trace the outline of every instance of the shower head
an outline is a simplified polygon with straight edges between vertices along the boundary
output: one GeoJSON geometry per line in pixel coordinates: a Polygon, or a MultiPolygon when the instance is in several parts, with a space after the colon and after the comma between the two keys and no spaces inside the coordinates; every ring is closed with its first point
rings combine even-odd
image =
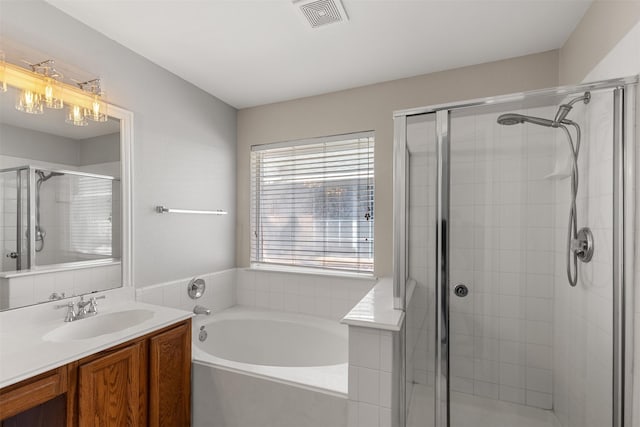
{"type": "Polygon", "coordinates": [[[532,116],[528,116],[514,113],[508,113],[500,115],[497,120],[498,124],[505,125],[514,125],[524,123],[526,122],[547,127],[553,127],[555,128],[560,127],[564,124],[569,124],[570,122],[565,119],[571,110],[574,103],[581,101],[588,105],[591,97],[590,92],[585,92],[583,95],[572,100],[565,104],[560,105],[553,121],[551,120],[532,116]]]}
{"type": "Polygon", "coordinates": [[[498,116],[497,123],[501,125],[514,125],[524,123],[526,122],[547,127],[553,127],[554,123],[552,120],[531,116],[528,116],[514,113],[509,113],[498,116]]]}
{"type": "Polygon", "coordinates": [[[522,115],[513,113],[506,113],[508,114],[503,114],[498,117],[497,122],[498,124],[505,125],[513,125],[520,124],[524,122],[523,117],[522,115]]]}

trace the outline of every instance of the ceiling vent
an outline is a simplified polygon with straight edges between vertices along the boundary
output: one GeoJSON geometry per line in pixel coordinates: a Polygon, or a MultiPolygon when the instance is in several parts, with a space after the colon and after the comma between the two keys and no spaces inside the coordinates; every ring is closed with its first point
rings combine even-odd
{"type": "Polygon", "coordinates": [[[294,2],[311,26],[312,28],[316,28],[335,23],[348,21],[348,17],[341,0],[299,0],[294,2]]]}

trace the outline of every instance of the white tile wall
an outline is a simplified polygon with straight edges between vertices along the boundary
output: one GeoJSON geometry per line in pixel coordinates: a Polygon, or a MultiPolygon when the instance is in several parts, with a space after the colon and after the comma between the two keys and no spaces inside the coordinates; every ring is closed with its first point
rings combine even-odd
{"type": "MultiPolygon", "coordinates": [[[[583,128],[583,137],[579,159],[580,183],[578,198],[578,227],[589,226],[594,234],[596,248],[592,261],[588,264],[579,263],[579,280],[576,288],[571,288],[567,281],[564,262],[569,205],[570,183],[568,179],[556,181],[556,241],[554,245],[556,254],[555,283],[555,317],[553,359],[554,366],[553,389],[553,408],[563,427],[592,427],[609,425],[612,412],[612,303],[612,143],[612,92],[594,92],[588,106],[577,104],[571,114],[583,128]]],[[[564,158],[568,155],[565,139],[558,138],[557,158],[564,158]]],[[[549,385],[547,380],[536,385],[536,391],[541,391],[549,385]]],[[[531,399],[540,399],[540,395],[532,394],[531,399]]],[[[549,356],[535,354],[541,359],[549,356]]]]}
{"type": "Polygon", "coordinates": [[[392,377],[392,332],[361,327],[349,326],[349,401],[348,408],[349,414],[348,427],[391,427],[392,377]]]}
{"type": "Polygon", "coordinates": [[[305,314],[337,320],[341,319],[365,296],[375,283],[375,279],[336,277],[283,272],[259,271],[241,268],[237,270],[237,304],[305,314]]]}
{"type": "Polygon", "coordinates": [[[112,289],[121,285],[121,267],[119,263],[114,265],[101,266],[79,269],[0,279],[0,309],[29,305],[39,302],[45,302],[49,300],[50,295],[54,292],[68,296],[83,294],[97,290],[112,289]]]}
{"type": "Polygon", "coordinates": [[[206,285],[206,289],[202,297],[196,300],[191,299],[188,295],[187,290],[187,286],[192,277],[164,283],[142,288],[136,289],[136,299],[146,303],[161,305],[181,309],[188,311],[192,311],[195,305],[201,305],[215,312],[219,312],[236,304],[236,268],[223,271],[196,276],[205,280],[206,285]]]}

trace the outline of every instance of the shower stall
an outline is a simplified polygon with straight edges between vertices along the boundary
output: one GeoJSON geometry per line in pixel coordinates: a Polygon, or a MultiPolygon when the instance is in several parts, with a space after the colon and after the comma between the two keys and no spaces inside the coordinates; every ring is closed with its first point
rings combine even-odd
{"type": "Polygon", "coordinates": [[[119,196],[120,180],[110,176],[75,171],[61,170],[27,165],[0,170],[0,208],[3,223],[0,229],[0,239],[3,251],[0,266],[0,274],[57,265],[119,258],[119,196]]]}
{"type": "Polygon", "coordinates": [[[403,374],[397,377],[396,423],[404,427],[630,427],[631,387],[633,257],[635,241],[635,127],[638,77],[634,77],[395,112],[394,122],[394,306],[406,312],[404,328],[396,350],[403,374]]]}

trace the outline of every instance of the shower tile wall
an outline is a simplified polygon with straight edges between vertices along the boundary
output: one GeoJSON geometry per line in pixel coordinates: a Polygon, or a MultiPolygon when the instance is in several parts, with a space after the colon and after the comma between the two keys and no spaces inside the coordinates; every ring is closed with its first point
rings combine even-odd
{"type": "MultiPolygon", "coordinates": [[[[435,156],[431,145],[422,151],[412,153],[409,159],[410,176],[409,181],[409,275],[416,283],[408,289],[406,318],[407,362],[407,401],[411,400],[413,382],[433,386],[434,378],[434,344],[435,334],[433,316],[435,273],[435,238],[433,233],[435,229],[435,183],[433,171],[435,170],[435,156]]],[[[420,126],[430,133],[435,131],[432,123],[421,123],[420,126]]],[[[416,130],[408,127],[409,134],[416,130]]]]}
{"type": "Polygon", "coordinates": [[[16,172],[4,173],[0,174],[0,207],[2,214],[3,222],[0,228],[0,240],[2,243],[2,251],[0,261],[2,271],[15,270],[16,262],[12,259],[5,256],[16,249],[16,217],[17,213],[16,196],[16,172]]]}
{"type": "MultiPolygon", "coordinates": [[[[577,206],[578,214],[578,228],[589,226],[594,234],[595,250],[592,261],[588,264],[579,263],[579,280],[575,289],[569,286],[565,270],[566,229],[568,220],[570,185],[569,179],[556,181],[555,223],[556,233],[555,249],[556,253],[555,286],[554,369],[554,410],[563,427],[600,427],[610,424],[612,409],[611,389],[612,355],[612,190],[613,163],[612,136],[612,91],[593,93],[589,106],[576,105],[571,115],[584,129],[579,161],[580,181],[577,206]]],[[[558,135],[557,156],[561,163],[569,156],[566,141],[558,135]]]]}
{"type": "MultiPolygon", "coordinates": [[[[536,126],[498,126],[497,113],[451,118],[451,288],[460,283],[466,284],[471,292],[464,299],[451,294],[451,390],[547,409],[552,408],[553,282],[554,261],[553,244],[553,204],[555,200],[553,181],[545,177],[554,170],[555,130],[536,126]]],[[[552,118],[555,112],[553,107],[525,110],[520,113],[552,118]]]]}

